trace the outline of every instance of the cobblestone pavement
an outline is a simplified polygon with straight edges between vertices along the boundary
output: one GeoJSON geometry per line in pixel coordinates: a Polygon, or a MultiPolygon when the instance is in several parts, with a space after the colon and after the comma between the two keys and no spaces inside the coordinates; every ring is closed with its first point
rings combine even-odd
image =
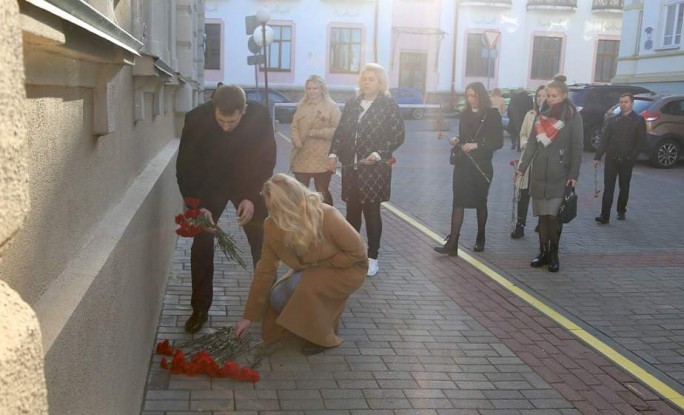
{"type": "MultiPolygon", "coordinates": [[[[435,257],[432,250],[433,241],[388,211],[383,210],[384,230],[380,258],[381,271],[350,298],[339,332],[346,342],[340,347],[316,356],[303,357],[296,349],[276,352],[259,368],[263,379],[254,385],[227,380],[171,375],[159,367],[160,357],[153,354],[142,415],[197,413],[232,414],[379,414],[671,414],[678,413],[640,383],[460,258],[435,257]]],[[[598,233],[584,217],[594,204],[587,188],[580,188],[581,216],[564,231],[561,272],[556,275],[527,268],[535,247],[533,231],[523,241],[511,241],[507,234],[510,217],[510,184],[498,168],[491,197],[487,250],[479,257],[507,276],[520,281],[577,320],[596,325],[598,334],[611,334],[616,342],[625,339],[639,340],[662,363],[664,355],[653,351],[680,350],[675,347],[681,292],[675,276],[683,274],[672,243],[658,251],[656,247],[675,235],[674,224],[654,232],[645,224],[653,221],[635,188],[627,222],[609,224],[598,233]],[[603,252],[596,249],[602,243],[628,244],[621,228],[639,225],[641,239],[628,250],[603,252]],[[653,269],[658,261],[672,265],[668,273],[653,269]],[[579,234],[584,228],[592,233],[582,238],[579,234]]],[[[435,133],[419,131],[421,124],[412,121],[406,143],[397,153],[392,203],[436,231],[447,230],[451,198],[450,175],[445,144],[434,140],[435,133]]],[[[182,326],[190,313],[189,239],[182,238],[178,241],[159,324],[158,339],[187,340],[182,326]]],[[[252,276],[235,265],[217,259],[214,302],[209,322],[200,335],[239,319],[252,276]]],[[[245,236],[235,227],[234,212],[229,210],[219,223],[236,236],[239,244],[248,252],[245,236]]],[[[461,240],[464,245],[474,242],[474,215],[467,215],[461,240]]],[[[279,138],[279,163],[276,171],[287,171],[288,143],[279,138]]],[[[516,153],[504,149],[497,154],[497,166],[506,164],[516,153]]],[[[661,190],[670,174],[682,174],[678,171],[657,172],[661,190]]],[[[340,209],[338,177],[330,185],[340,209]]],[[[634,178],[635,184],[644,177],[639,166],[634,178]]],[[[675,190],[663,193],[663,197],[676,197],[675,190]]],[[[250,335],[257,338],[257,328],[250,335]]]]}

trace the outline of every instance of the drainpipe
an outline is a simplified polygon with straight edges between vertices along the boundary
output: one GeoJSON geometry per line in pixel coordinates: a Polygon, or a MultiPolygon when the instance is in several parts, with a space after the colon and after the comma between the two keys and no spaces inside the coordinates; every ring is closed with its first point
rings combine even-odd
{"type": "Polygon", "coordinates": [[[374,21],[374,29],[373,46],[373,50],[374,62],[378,63],[378,32],[379,10],[379,2],[382,0],[375,0],[374,21]]]}
{"type": "Polygon", "coordinates": [[[451,109],[456,109],[456,94],[455,90],[456,72],[457,51],[458,33],[458,3],[454,4],[455,9],[454,14],[453,37],[452,62],[451,85],[450,103],[451,109]]]}

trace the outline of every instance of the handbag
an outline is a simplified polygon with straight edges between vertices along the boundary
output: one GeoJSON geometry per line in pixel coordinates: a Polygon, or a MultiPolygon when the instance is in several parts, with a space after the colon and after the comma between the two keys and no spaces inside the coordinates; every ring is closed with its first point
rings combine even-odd
{"type": "Polygon", "coordinates": [[[566,186],[563,198],[558,214],[558,220],[565,224],[569,223],[576,217],[577,213],[577,196],[575,192],[575,188],[572,186],[566,186]]]}
{"type": "Polygon", "coordinates": [[[278,314],[280,314],[288,302],[292,294],[296,288],[302,276],[302,271],[296,272],[293,270],[289,270],[273,284],[269,293],[270,307],[278,314]]]}
{"type": "MultiPolygon", "coordinates": [[[[451,147],[450,154],[450,158],[449,160],[451,165],[456,165],[458,160],[460,159],[461,153],[461,144],[456,144],[451,147]]],[[[474,142],[475,140],[476,142],[478,134],[479,134],[486,119],[486,113],[485,113],[480,123],[480,124],[475,133],[472,137],[474,142]]],[[[484,143],[484,137],[483,140],[484,143]]]]}

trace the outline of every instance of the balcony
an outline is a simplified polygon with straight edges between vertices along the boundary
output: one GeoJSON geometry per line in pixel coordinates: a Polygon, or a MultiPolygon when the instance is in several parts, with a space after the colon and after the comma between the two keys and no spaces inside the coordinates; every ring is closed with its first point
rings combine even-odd
{"type": "Polygon", "coordinates": [[[564,10],[575,10],[577,7],[577,0],[527,0],[527,9],[541,9],[564,10]]]}
{"type": "Polygon", "coordinates": [[[512,7],[512,0],[462,0],[460,4],[462,6],[478,6],[499,7],[512,7]]]}
{"type": "Polygon", "coordinates": [[[597,12],[622,12],[624,8],[624,0],[593,0],[592,7],[592,11],[597,12]]]}

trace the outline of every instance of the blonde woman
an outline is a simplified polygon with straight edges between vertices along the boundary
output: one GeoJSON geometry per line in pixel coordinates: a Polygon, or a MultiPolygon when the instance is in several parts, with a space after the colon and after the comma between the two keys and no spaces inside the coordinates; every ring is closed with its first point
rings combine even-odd
{"type": "Polygon", "coordinates": [[[334,172],[338,162],[342,165],[342,198],[347,204],[347,219],[357,231],[360,230],[363,215],[367,232],[369,265],[368,276],[372,277],[379,272],[378,255],[382,231],[380,204],[390,199],[391,181],[391,166],[386,161],[392,157],[392,153],[404,142],[405,129],[399,106],[389,97],[387,72],[377,63],[369,63],[363,69],[359,78],[359,94],[345,104],[339,125],[334,135],[329,157],[329,171],[334,172]]]}
{"type": "Polygon", "coordinates": [[[236,334],[241,337],[254,321],[262,321],[262,337],[266,344],[281,339],[291,333],[307,341],[301,351],[305,354],[314,354],[339,345],[343,341],[337,334],[339,320],[344,310],[348,297],[363,284],[368,266],[365,244],[357,232],[335,208],[322,203],[321,195],[311,191],[292,177],[282,174],[276,174],[264,184],[262,192],[269,214],[264,224],[264,240],[261,258],[257,265],[242,319],[235,324],[236,334]],[[274,277],[281,261],[297,274],[298,281],[281,310],[274,309],[269,293],[274,283],[274,277]]]}
{"type": "Polygon", "coordinates": [[[527,142],[527,146],[516,171],[516,179],[523,176],[529,166],[533,164],[529,177],[529,190],[532,200],[533,214],[539,217],[539,229],[540,249],[538,255],[529,263],[533,267],[541,267],[546,265],[549,272],[558,272],[560,267],[558,253],[562,224],[556,219],[563,199],[566,186],[576,187],[582,159],[583,137],[583,125],[578,110],[568,96],[569,91],[565,75],[557,75],[546,87],[546,98],[535,121],[533,131],[527,142]]]}
{"type": "Polygon", "coordinates": [[[294,115],[291,130],[293,148],[291,156],[291,169],[297,180],[307,187],[313,178],[316,190],[323,195],[325,204],[333,205],[332,197],[328,189],[332,174],[328,169],[328,154],[332,138],[341,116],[341,112],[338,106],[330,97],[325,81],[319,75],[312,75],[305,83],[306,92],[294,115]]]}

